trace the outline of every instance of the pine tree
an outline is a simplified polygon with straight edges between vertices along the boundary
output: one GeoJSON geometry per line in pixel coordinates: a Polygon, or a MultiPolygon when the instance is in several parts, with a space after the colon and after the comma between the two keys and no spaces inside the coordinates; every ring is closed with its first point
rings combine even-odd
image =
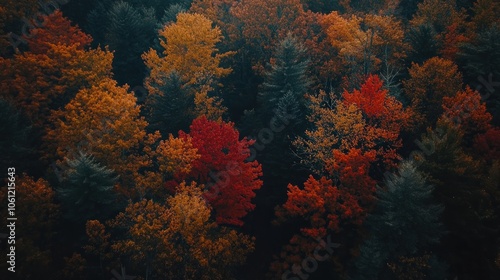
{"type": "Polygon", "coordinates": [[[423,24],[413,28],[407,33],[407,39],[411,46],[411,51],[409,51],[407,61],[413,62],[419,64],[435,56],[437,56],[440,45],[436,38],[436,33],[431,25],[423,24]]]}
{"type": "Polygon", "coordinates": [[[443,226],[438,220],[443,207],[432,201],[432,194],[434,187],[426,183],[426,178],[422,176],[412,162],[403,162],[399,169],[399,174],[387,176],[385,180],[386,189],[379,188],[377,192],[378,202],[376,211],[368,218],[367,223],[371,229],[370,236],[361,247],[361,254],[356,264],[357,279],[376,279],[379,275],[388,273],[384,269],[384,264],[403,258],[418,256],[432,248],[428,246],[438,243],[440,238],[443,234],[443,226]]]}
{"type": "Polygon", "coordinates": [[[494,124],[500,125],[500,96],[494,87],[497,87],[500,76],[500,26],[495,24],[490,28],[478,34],[477,41],[462,45],[461,51],[457,54],[464,70],[464,78],[470,85],[480,90],[486,101],[489,112],[494,116],[494,124]]]}
{"type": "Polygon", "coordinates": [[[101,39],[100,43],[104,44],[109,46],[111,50],[115,51],[113,65],[116,80],[121,84],[127,83],[133,86],[142,84],[142,81],[145,75],[145,66],[141,58],[142,53],[148,50],[153,44],[156,34],[157,22],[154,8],[135,7],[126,2],[120,1],[116,2],[108,9],[100,7],[91,13],[88,20],[92,30],[96,33],[96,39],[101,39]],[[106,14],[100,15],[104,12],[106,14]]]}
{"type": "Polygon", "coordinates": [[[175,70],[168,75],[164,77],[161,84],[156,84],[150,85],[157,91],[151,93],[146,101],[149,127],[152,131],[158,130],[164,137],[170,133],[175,134],[180,130],[186,131],[194,118],[194,95],[190,86],[183,83],[179,74],[175,70]]]}
{"type": "Polygon", "coordinates": [[[275,61],[271,66],[271,70],[266,73],[265,80],[260,93],[260,97],[264,116],[268,116],[273,113],[273,109],[277,109],[280,101],[288,93],[287,102],[293,102],[297,103],[303,115],[306,111],[305,107],[304,96],[307,93],[310,82],[306,74],[309,61],[305,56],[306,50],[302,44],[289,33],[281,42],[276,50],[275,61]]]}
{"type": "MultiPolygon", "coordinates": [[[[17,168],[26,170],[26,168],[31,167],[33,163],[30,159],[35,153],[34,148],[35,148],[33,140],[35,136],[30,123],[26,117],[22,115],[20,111],[13,107],[9,102],[2,98],[0,98],[0,166],[1,170],[7,170],[7,168],[15,162],[17,168]]],[[[0,176],[0,178],[4,178],[7,174],[5,173],[0,176]]]]}
{"type": "Polygon", "coordinates": [[[74,159],[65,161],[68,168],[60,187],[56,189],[62,202],[66,209],[66,218],[77,224],[82,224],[91,219],[109,218],[115,209],[115,194],[113,188],[118,179],[113,170],[107,168],[99,163],[90,155],[80,152],[78,156],[74,159]]]}

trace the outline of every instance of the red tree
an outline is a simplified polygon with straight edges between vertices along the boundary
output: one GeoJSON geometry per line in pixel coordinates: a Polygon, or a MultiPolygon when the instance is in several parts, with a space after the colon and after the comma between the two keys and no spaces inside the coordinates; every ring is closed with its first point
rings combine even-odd
{"type": "Polygon", "coordinates": [[[72,26],[70,20],[62,16],[62,11],[56,10],[53,14],[43,16],[43,25],[42,27],[31,30],[29,38],[26,38],[29,48],[32,53],[41,54],[46,53],[50,48],[50,44],[70,46],[73,45],[79,45],[78,49],[82,50],[92,42],[92,38],[83,32],[81,30],[78,26],[72,26]]]}
{"type": "Polygon", "coordinates": [[[261,165],[256,161],[248,162],[244,161],[250,156],[249,146],[254,142],[245,138],[239,141],[239,134],[232,123],[209,121],[204,116],[194,120],[190,127],[189,135],[182,131],[179,132],[179,137],[184,139],[191,138],[192,146],[197,149],[200,157],[193,162],[191,172],[183,179],[195,179],[198,183],[207,185],[204,196],[214,209],[216,216],[216,221],[221,224],[243,225],[241,219],[256,206],[251,201],[255,195],[254,191],[260,189],[262,182],[259,178],[262,174],[261,165]]]}

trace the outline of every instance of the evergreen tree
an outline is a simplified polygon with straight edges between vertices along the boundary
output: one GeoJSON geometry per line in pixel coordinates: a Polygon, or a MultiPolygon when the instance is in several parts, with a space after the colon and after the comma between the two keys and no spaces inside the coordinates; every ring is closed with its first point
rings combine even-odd
{"type": "Polygon", "coordinates": [[[146,101],[146,112],[150,130],[154,131],[158,130],[164,137],[170,133],[175,134],[180,130],[187,131],[192,121],[195,117],[194,112],[194,95],[191,88],[183,83],[181,77],[177,72],[173,71],[164,78],[161,84],[151,84],[156,92],[150,93],[146,101]]]}
{"type": "Polygon", "coordinates": [[[309,60],[305,58],[306,50],[304,46],[300,43],[290,33],[280,43],[276,51],[274,64],[270,65],[271,69],[265,76],[265,80],[263,84],[259,95],[262,106],[262,115],[265,117],[272,115],[274,110],[278,108],[278,104],[285,95],[289,94],[287,102],[295,102],[300,109],[302,116],[305,116],[306,111],[305,100],[304,96],[307,92],[310,84],[310,81],[306,74],[309,60]]]}
{"type": "Polygon", "coordinates": [[[498,82],[500,79],[500,27],[494,24],[492,27],[478,34],[477,39],[473,42],[462,45],[461,50],[458,54],[460,63],[463,69],[465,81],[474,88],[478,88],[484,97],[487,104],[488,109],[494,118],[493,123],[499,126],[500,122],[500,94],[498,94],[498,82]]]}
{"type": "Polygon", "coordinates": [[[171,4],[164,12],[164,14],[161,20],[161,24],[162,26],[176,21],[176,18],[179,13],[186,12],[187,8],[184,6],[180,4],[171,4]]]}
{"type": "MultiPolygon", "coordinates": [[[[34,140],[35,136],[30,123],[27,118],[22,115],[17,109],[10,104],[7,100],[0,98],[0,166],[1,170],[6,170],[14,164],[17,169],[23,169],[25,170],[33,166],[34,162],[35,150],[34,140]]],[[[8,174],[4,173],[0,175],[1,179],[8,174]]]]}
{"type": "Polygon", "coordinates": [[[126,2],[118,1],[113,4],[108,10],[102,5],[89,15],[89,22],[93,37],[95,33],[96,39],[100,39],[99,43],[109,46],[111,50],[115,51],[113,65],[116,80],[121,84],[127,83],[132,86],[141,85],[145,74],[145,66],[142,60],[141,55],[153,45],[156,34],[157,22],[154,8],[135,7],[126,2]]]}
{"type": "Polygon", "coordinates": [[[411,49],[408,53],[407,60],[409,62],[413,62],[419,64],[429,59],[438,55],[438,51],[440,48],[440,42],[436,38],[436,33],[433,27],[427,24],[423,24],[413,28],[407,32],[407,41],[411,44],[411,49]]]}
{"type": "Polygon", "coordinates": [[[361,246],[361,254],[356,264],[357,279],[377,279],[377,275],[383,279],[389,279],[390,273],[384,267],[386,263],[396,262],[402,258],[420,256],[430,248],[429,246],[438,243],[440,238],[444,233],[442,224],[438,220],[443,209],[441,205],[435,204],[432,200],[433,186],[426,183],[426,179],[419,173],[412,162],[403,162],[399,169],[399,174],[387,176],[385,181],[386,189],[379,188],[377,192],[378,202],[376,211],[368,218],[367,223],[371,230],[369,239],[361,246]]]}
{"type": "Polygon", "coordinates": [[[307,73],[307,69],[309,61],[306,57],[306,48],[295,38],[289,33],[277,47],[271,68],[266,74],[258,98],[260,105],[256,110],[256,116],[265,127],[258,127],[256,138],[258,138],[256,145],[264,146],[265,150],[259,151],[259,161],[263,163],[264,173],[268,172],[279,178],[288,180],[293,172],[290,168],[290,164],[294,162],[295,158],[291,151],[291,140],[305,130],[307,113],[308,111],[305,94],[307,93],[310,83],[307,73]],[[273,134],[264,133],[264,129],[274,129],[273,134]]]}
{"type": "Polygon", "coordinates": [[[101,219],[109,218],[116,208],[116,196],[113,189],[118,179],[113,170],[108,169],[100,164],[91,156],[81,152],[74,160],[67,160],[66,163],[68,168],[65,173],[61,185],[57,190],[59,196],[66,209],[65,214],[67,219],[77,224],[83,224],[90,219],[101,219]]]}

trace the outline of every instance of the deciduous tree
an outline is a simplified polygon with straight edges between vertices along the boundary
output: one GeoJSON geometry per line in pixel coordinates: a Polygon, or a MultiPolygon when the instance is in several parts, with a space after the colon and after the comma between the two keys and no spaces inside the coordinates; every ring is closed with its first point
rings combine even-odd
{"type": "Polygon", "coordinates": [[[221,30],[217,27],[212,27],[212,21],[199,14],[180,13],[175,23],[165,26],[160,32],[161,39],[160,44],[163,49],[161,54],[152,49],[143,55],[146,64],[150,71],[150,74],[146,81],[148,87],[162,77],[162,73],[169,73],[174,70],[178,72],[181,77],[182,81],[199,89],[209,89],[217,83],[218,79],[227,75],[231,72],[231,68],[224,68],[220,66],[220,60],[232,54],[228,52],[221,54],[217,52],[216,44],[222,40],[221,30]]]}
{"type": "Polygon", "coordinates": [[[187,178],[191,178],[201,184],[206,184],[207,188],[204,196],[213,208],[218,223],[222,224],[243,225],[242,218],[256,206],[252,202],[256,192],[262,186],[262,182],[259,178],[262,174],[261,165],[256,161],[245,161],[250,155],[249,147],[254,142],[245,138],[240,141],[238,132],[232,123],[209,121],[203,116],[193,121],[189,133],[179,132],[179,138],[184,139],[191,138],[192,146],[197,149],[200,157],[192,163],[192,169],[187,178]]]}

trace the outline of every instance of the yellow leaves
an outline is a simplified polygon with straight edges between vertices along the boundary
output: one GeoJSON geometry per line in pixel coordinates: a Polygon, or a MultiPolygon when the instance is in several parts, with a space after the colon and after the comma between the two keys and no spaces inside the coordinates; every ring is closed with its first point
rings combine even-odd
{"type": "Polygon", "coordinates": [[[192,162],[201,156],[197,153],[197,149],[193,147],[190,138],[187,138],[187,140],[180,138],[176,138],[170,134],[168,140],[161,140],[156,150],[158,161],[160,171],[168,173],[172,175],[175,174],[187,174],[191,171],[192,165],[191,167],[192,162]]]}
{"type": "Polygon", "coordinates": [[[218,98],[217,96],[213,97],[209,97],[207,91],[203,91],[195,94],[195,100],[194,98],[195,108],[195,113],[197,117],[205,116],[209,120],[218,121],[222,121],[223,114],[227,113],[227,108],[222,105],[222,99],[218,98]]]}
{"type": "Polygon", "coordinates": [[[180,74],[184,82],[190,85],[195,85],[208,90],[216,80],[229,74],[232,69],[219,67],[220,61],[225,57],[232,54],[231,52],[221,54],[217,54],[216,44],[222,40],[221,30],[217,27],[212,27],[212,22],[204,16],[197,14],[180,13],[177,17],[177,22],[166,26],[160,31],[160,37],[163,38],[160,43],[164,50],[161,57],[155,50],[151,50],[143,55],[146,64],[151,71],[150,77],[146,83],[148,86],[153,82],[159,81],[161,77],[175,70],[180,74]]]}
{"type": "Polygon", "coordinates": [[[345,65],[364,63],[364,73],[368,73],[377,69],[383,59],[387,59],[390,64],[401,64],[400,60],[406,56],[404,52],[408,49],[408,45],[403,42],[404,34],[400,21],[391,16],[384,16],[368,14],[359,16],[353,15],[349,17],[339,15],[336,11],[322,17],[322,25],[325,26],[328,39],[333,46],[343,58],[345,65]]]}

